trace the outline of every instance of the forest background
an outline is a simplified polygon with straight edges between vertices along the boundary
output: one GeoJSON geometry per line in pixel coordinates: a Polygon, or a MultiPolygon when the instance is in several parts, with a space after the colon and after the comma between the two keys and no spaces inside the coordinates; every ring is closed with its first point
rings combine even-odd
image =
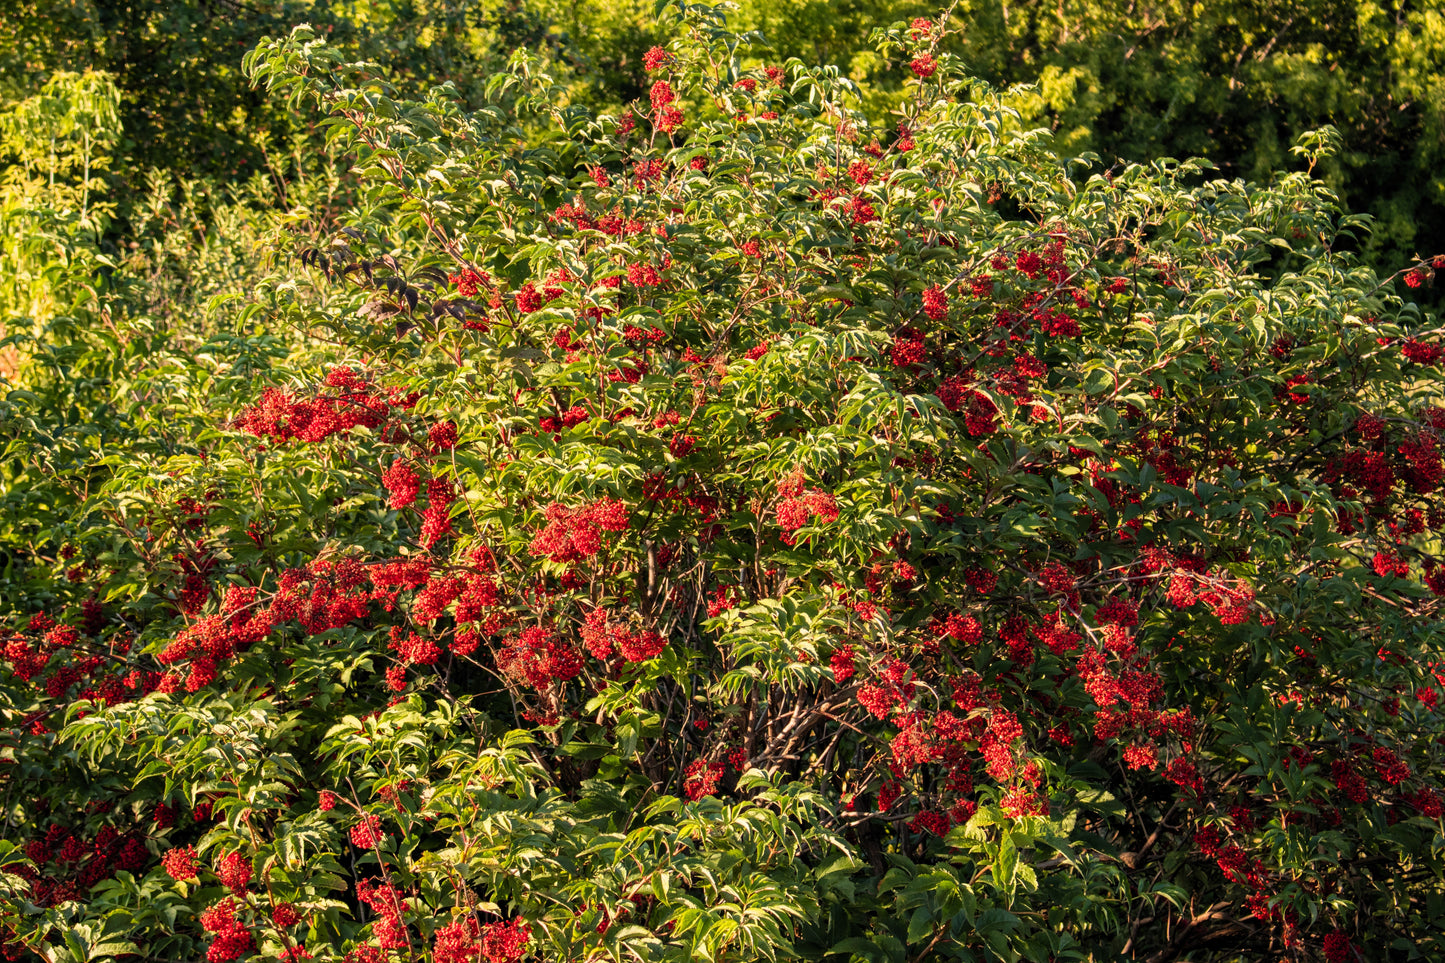
{"type": "MultiPolygon", "coordinates": [[[[252,272],[264,223],[281,216],[292,228],[327,229],[325,203],[303,212],[297,202],[315,179],[329,175],[314,125],[252,89],[240,72],[240,56],[260,39],[306,21],[350,55],[378,62],[403,94],[450,81],[472,107],[481,104],[485,80],[520,46],[531,47],[573,100],[605,111],[645,96],[642,54],[670,39],[648,0],[457,2],[217,2],[25,0],[0,13],[0,109],[7,218],[40,208],[64,209],[73,189],[89,196],[86,231],[106,254],[151,273],[156,313],[195,318],[195,306],[231,279],[215,272],[252,272]]],[[[955,32],[944,42],[974,76],[998,86],[1032,85],[1009,98],[1022,126],[1052,129],[1061,156],[1093,151],[1107,162],[1200,157],[1214,162],[1221,177],[1263,180],[1283,168],[1295,136],[1328,124],[1339,130],[1343,147],[1317,171],[1348,209],[1375,219],[1361,253],[1384,273],[1445,246],[1445,12],[1432,2],[1353,0],[1054,2],[964,0],[951,9],[955,32]]],[[[907,64],[886,62],[867,43],[873,26],[940,12],[915,0],[741,0],[730,20],[733,29],[761,31],[779,59],[841,65],[858,84],[868,113],[881,116],[901,97],[907,64]]],[[[44,268],[13,249],[24,233],[6,228],[8,308],[34,316],[17,285],[44,268]]]]}

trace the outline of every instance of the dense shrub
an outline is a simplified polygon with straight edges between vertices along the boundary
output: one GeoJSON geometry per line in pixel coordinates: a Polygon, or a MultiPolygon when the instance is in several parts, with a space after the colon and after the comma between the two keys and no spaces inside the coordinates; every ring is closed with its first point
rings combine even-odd
{"type": "MultiPolygon", "coordinates": [[[[1386,958],[1440,953],[1438,734],[1441,432],[1438,328],[1394,292],[1445,266],[1423,260],[1383,279],[1340,252],[1356,223],[1308,171],[1257,186],[1165,162],[1104,174],[1095,159],[1063,160],[1045,132],[1019,133],[997,91],[965,76],[926,20],[879,34],[880,55],[908,61],[913,77],[894,123],[872,127],[840,72],[793,62],[741,71],[738,42],[707,8],[686,8],[679,42],[647,53],[647,108],[611,116],[568,105],[525,53],[488,85],[488,106],[467,112],[448,86],[408,101],[303,27],[247,55],[249,77],[324,119],[337,156],[354,156],[361,188],[342,228],[235,302],[289,330],[287,346],[238,339],[192,362],[147,368],[125,438],[86,438],[89,456],[49,463],[38,394],[7,399],[8,453],[34,464],[32,491],[68,491],[75,511],[42,526],[12,518],[4,620],[5,945],[12,958],[296,959],[803,959],[1386,958]],[[540,146],[525,135],[543,123],[562,133],[540,146]]],[[[1320,130],[1296,150],[1312,172],[1334,139],[1320,130]]]]}

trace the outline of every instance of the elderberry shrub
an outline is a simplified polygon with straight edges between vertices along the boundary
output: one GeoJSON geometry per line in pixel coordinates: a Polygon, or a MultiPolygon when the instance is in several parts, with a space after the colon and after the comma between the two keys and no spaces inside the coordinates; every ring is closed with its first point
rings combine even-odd
{"type": "MultiPolygon", "coordinates": [[[[2,919],[10,959],[140,956],[341,960],[701,959],[1046,960],[1128,955],[1345,960],[1396,945],[1445,952],[1429,919],[1440,862],[1439,714],[1442,476],[1439,330],[1393,291],[1434,277],[1428,260],[1381,279],[1335,249],[1353,224],[1319,181],[1295,172],[1264,186],[1209,180],[1200,162],[1111,168],[1058,156],[938,45],[943,30],[927,20],[878,32],[879,54],[912,65],[909,97],[885,126],[861,114],[840,71],[758,62],[709,7],[685,7],[683,40],[644,59],[651,96],[617,117],[568,104],[524,52],[489,87],[490,106],[468,114],[445,85],[408,102],[303,27],[246,55],[250,78],[322,121],[363,187],[331,243],[302,249],[261,297],[298,348],[257,380],[240,410],[206,412],[192,452],[138,454],[80,502],[90,532],[79,579],[57,558],[53,614],[13,599],[4,634],[9,803],[2,919]]],[[[1312,169],[1332,138],[1318,131],[1299,145],[1312,169]]]]}

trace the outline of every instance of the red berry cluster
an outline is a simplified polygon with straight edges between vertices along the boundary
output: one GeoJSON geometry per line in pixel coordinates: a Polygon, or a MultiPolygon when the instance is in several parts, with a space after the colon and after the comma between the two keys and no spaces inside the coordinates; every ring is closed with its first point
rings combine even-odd
{"type": "Polygon", "coordinates": [[[532,626],[517,635],[503,640],[496,656],[498,669],[505,675],[538,689],[544,689],[554,682],[565,682],[577,677],[582,670],[582,656],[572,645],[556,638],[541,626],[532,626]]]}
{"type": "Polygon", "coordinates": [[[162,864],[167,874],[177,881],[198,879],[197,857],[194,847],[186,846],[171,849],[162,854],[162,864]]]}
{"type": "Polygon", "coordinates": [[[215,871],[219,880],[237,896],[244,896],[248,890],[253,871],[251,860],[240,851],[234,851],[226,855],[215,871]]]}
{"type": "Polygon", "coordinates": [[[359,427],[374,429],[382,425],[392,411],[392,401],[377,394],[372,387],[348,369],[334,369],[328,385],[343,389],[335,394],[322,394],[309,399],[299,399],[291,392],[274,388],[266,389],[258,403],[236,417],[235,426],[239,429],[278,445],[293,441],[316,443],[359,427]]]}
{"type": "Polygon", "coordinates": [[[481,952],[481,927],[474,916],[469,915],[442,926],[437,930],[433,946],[433,958],[436,963],[476,963],[481,952]]]}
{"type": "Polygon", "coordinates": [[[725,774],[725,768],[722,762],[699,758],[690,763],[684,773],[683,789],[686,796],[692,801],[715,793],[719,782],[725,774]]]}
{"type": "Polygon", "coordinates": [[[251,931],[235,917],[238,905],[234,899],[228,897],[200,913],[200,921],[204,929],[215,936],[207,952],[207,960],[211,963],[227,963],[255,950],[255,943],[251,931]]]}
{"type": "Polygon", "coordinates": [[[534,555],[544,557],[559,563],[568,563],[592,557],[603,548],[602,532],[618,533],[627,530],[629,523],[626,507],[619,501],[608,496],[579,508],[568,508],[559,503],[550,504],[546,510],[547,526],[532,540],[529,551],[534,555]]]}
{"type": "Polygon", "coordinates": [[[636,628],[626,622],[610,620],[607,609],[597,607],[589,613],[580,634],[587,651],[596,659],[604,661],[610,660],[616,651],[628,662],[641,662],[655,657],[661,653],[667,642],[656,630],[648,628],[636,628]]]}
{"type": "Polygon", "coordinates": [[[410,909],[408,902],[403,898],[390,881],[361,880],[356,886],[357,899],[367,904],[378,917],[372,925],[372,932],[383,951],[403,948],[409,945],[409,933],[402,916],[410,909]]]}
{"type": "Polygon", "coordinates": [[[654,123],[659,130],[670,133],[677,130],[685,120],[681,110],[675,106],[676,94],[670,84],[664,80],[658,80],[651,86],[650,98],[654,123]]]}
{"type": "Polygon", "coordinates": [[[788,541],[793,533],[816,520],[818,524],[830,524],[838,519],[839,513],[835,497],[831,493],[815,488],[804,489],[801,479],[795,476],[778,486],[779,500],[774,508],[778,526],[785,532],[784,540],[788,541]]]}
{"type": "Polygon", "coordinates": [[[385,838],[385,834],[382,830],[379,817],[363,813],[356,824],[349,829],[349,836],[352,844],[361,849],[371,849],[377,846],[385,838]]]}

